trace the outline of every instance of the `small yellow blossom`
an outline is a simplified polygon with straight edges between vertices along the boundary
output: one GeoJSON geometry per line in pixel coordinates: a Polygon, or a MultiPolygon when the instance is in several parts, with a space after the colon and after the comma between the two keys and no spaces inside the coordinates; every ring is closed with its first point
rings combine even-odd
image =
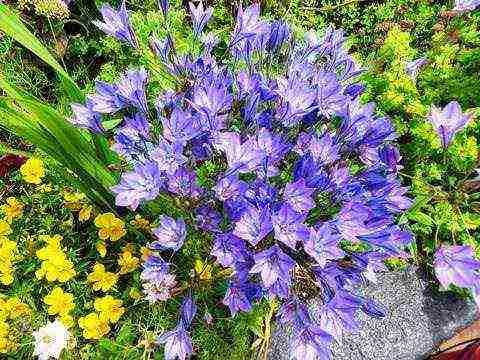
{"type": "Polygon", "coordinates": [[[120,255],[119,259],[118,260],[118,264],[120,268],[119,274],[126,274],[131,272],[138,268],[139,263],[140,261],[137,257],[133,256],[131,251],[126,249],[124,249],[124,250],[120,255]]]}
{"type": "Polygon", "coordinates": [[[15,319],[19,317],[26,316],[31,314],[30,308],[19,300],[20,299],[14,297],[8,299],[0,298],[0,353],[6,353],[11,351],[15,349],[17,345],[14,338],[18,335],[18,330],[14,327],[10,326],[7,320],[14,320],[14,324],[16,323],[15,319]]]}
{"type": "Polygon", "coordinates": [[[84,202],[86,198],[86,195],[82,193],[78,192],[74,192],[69,190],[64,190],[63,194],[62,194],[65,201],[65,206],[73,211],[81,211],[84,206],[85,206],[84,202]]]}
{"type": "Polygon", "coordinates": [[[36,252],[37,257],[42,261],[41,268],[36,271],[36,276],[39,280],[45,277],[49,282],[58,281],[65,283],[73,278],[76,274],[73,264],[67,257],[61,247],[60,243],[63,238],[59,235],[50,236],[48,235],[44,235],[39,238],[48,244],[46,246],[36,252]]]}
{"type": "Polygon", "coordinates": [[[40,184],[42,180],[41,179],[45,176],[45,172],[44,167],[42,160],[35,158],[30,158],[21,166],[20,171],[25,181],[29,183],[36,184],[40,184]]]}
{"type": "Polygon", "coordinates": [[[107,252],[106,245],[104,241],[99,241],[101,242],[97,243],[96,248],[101,257],[103,258],[105,257],[107,252]]]}
{"type": "Polygon", "coordinates": [[[15,260],[17,252],[17,244],[14,242],[3,236],[0,236],[0,283],[4,285],[9,285],[14,282],[13,273],[14,269],[13,265],[13,261],[15,260]]]}
{"type": "Polygon", "coordinates": [[[146,219],[145,219],[140,215],[137,214],[133,220],[131,220],[130,224],[136,228],[142,230],[146,231],[150,231],[150,222],[146,219]]]}
{"type": "Polygon", "coordinates": [[[83,206],[79,212],[78,217],[79,217],[79,221],[84,222],[90,219],[90,218],[92,214],[93,207],[91,205],[85,204],[83,206]]]}
{"type": "Polygon", "coordinates": [[[107,321],[103,319],[96,313],[91,313],[84,317],[81,317],[78,321],[79,326],[83,329],[83,334],[84,338],[89,339],[100,339],[110,331],[110,328],[107,321]]]}
{"type": "Polygon", "coordinates": [[[5,237],[11,234],[11,230],[10,226],[8,222],[3,220],[0,220],[0,237],[5,237]]]}
{"type": "Polygon", "coordinates": [[[100,239],[104,240],[109,239],[112,241],[117,241],[126,234],[125,225],[123,221],[115,216],[113,213],[107,213],[99,215],[95,218],[95,225],[99,228],[98,235],[100,239]]]}
{"type": "Polygon", "coordinates": [[[10,351],[14,347],[14,343],[9,339],[10,331],[10,327],[8,323],[0,320],[0,353],[6,353],[10,351]]]}
{"type": "Polygon", "coordinates": [[[13,219],[14,219],[21,216],[23,212],[24,205],[20,202],[14,197],[10,197],[6,199],[6,203],[4,205],[0,206],[0,210],[3,214],[7,222],[11,223],[13,219]]]}
{"type": "Polygon", "coordinates": [[[59,319],[65,327],[70,328],[74,325],[74,321],[73,317],[69,314],[61,314],[59,317],[59,319]]]}
{"type": "Polygon", "coordinates": [[[101,298],[97,298],[94,302],[94,306],[95,310],[99,312],[99,318],[103,319],[112,323],[116,323],[124,313],[126,309],[122,305],[122,301],[114,298],[109,295],[101,298]]]}
{"type": "Polygon", "coordinates": [[[4,319],[10,318],[11,319],[15,319],[19,317],[26,316],[30,315],[31,311],[29,307],[25,304],[15,297],[13,297],[6,300],[2,300],[3,302],[1,309],[2,314],[4,319]]]}
{"type": "Polygon", "coordinates": [[[93,272],[88,275],[87,281],[92,283],[93,289],[97,291],[101,290],[105,292],[111,289],[116,283],[118,279],[118,275],[117,274],[105,271],[104,265],[98,263],[93,267],[93,272]]]}
{"type": "Polygon", "coordinates": [[[47,295],[43,299],[44,303],[48,305],[48,315],[66,315],[74,308],[73,295],[69,293],[65,293],[61,287],[56,287],[47,295]]]}

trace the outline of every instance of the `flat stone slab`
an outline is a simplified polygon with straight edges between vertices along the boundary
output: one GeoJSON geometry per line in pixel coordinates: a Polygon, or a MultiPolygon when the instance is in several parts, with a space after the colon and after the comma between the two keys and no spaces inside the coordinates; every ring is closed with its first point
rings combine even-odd
{"type": "MultiPolygon", "coordinates": [[[[433,351],[437,349],[440,343],[452,337],[459,331],[474,322],[478,317],[477,309],[473,301],[460,299],[449,293],[434,293],[430,288],[425,276],[417,268],[411,267],[404,271],[379,274],[377,284],[371,283],[359,288],[360,293],[384,306],[387,311],[386,317],[379,319],[369,317],[362,312],[359,312],[358,319],[361,325],[360,330],[356,335],[347,333],[341,338],[336,340],[333,346],[334,360],[412,360],[423,359],[433,351]]],[[[268,360],[291,360],[289,349],[291,330],[284,327],[278,327],[272,337],[272,342],[268,360]]],[[[314,307],[322,303],[313,298],[310,305],[314,307]]]]}

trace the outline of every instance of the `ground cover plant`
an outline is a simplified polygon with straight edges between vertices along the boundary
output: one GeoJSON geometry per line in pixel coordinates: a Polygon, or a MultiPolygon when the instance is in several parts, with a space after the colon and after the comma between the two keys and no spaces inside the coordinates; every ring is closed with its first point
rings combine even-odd
{"type": "MultiPolygon", "coordinates": [[[[274,320],[291,324],[298,334],[291,346],[296,358],[329,358],[329,343],[345,331],[355,331],[355,311],[382,317],[384,309],[350,291],[350,284],[374,279],[374,271],[405,264],[409,255],[436,274],[443,288],[470,289],[477,293],[479,263],[473,257],[478,248],[476,201],[477,132],[475,113],[478,20],[474,2],[432,4],[428,2],[372,4],[351,3],[348,8],[319,15],[317,7],[302,3],[263,5],[269,20],[259,16],[259,6],[243,7],[237,17],[229,4],[214,9],[199,4],[161,3],[147,4],[150,21],[145,21],[143,9],[128,14],[122,4],[99,7],[104,19],[95,24],[111,36],[100,37],[102,46],[88,45],[80,52],[97,47],[110,60],[102,65],[96,84],[92,73],[81,81],[86,90],[78,95],[57,83],[54,114],[41,100],[28,102],[11,77],[2,85],[8,110],[20,119],[38,114],[51,121],[43,138],[50,140],[57,123],[82,136],[98,168],[107,168],[112,177],[101,184],[88,182],[75,170],[96,174],[82,162],[66,163],[61,154],[48,154],[48,143],[27,138],[39,149],[7,136],[9,154],[1,159],[3,175],[1,239],[2,320],[0,349],[17,359],[31,356],[114,358],[125,351],[127,358],[184,358],[192,354],[203,359],[265,357],[274,320]],[[355,35],[347,42],[360,52],[351,57],[342,32],[327,24],[356,26],[345,19],[348,11],[366,16],[360,20],[367,28],[384,29],[377,39],[355,35]],[[310,310],[303,301],[320,293],[326,304],[310,310]],[[420,11],[419,29],[397,19],[413,16],[420,11]],[[288,22],[273,20],[290,9],[288,22]],[[193,24],[193,33],[181,25],[187,20],[193,24]],[[68,127],[67,120],[88,131],[68,127]],[[314,23],[320,31],[304,31],[314,23]],[[66,106],[73,101],[73,117],[66,106]],[[467,92],[459,83],[471,84],[467,92]],[[375,112],[369,101],[378,102],[375,112]],[[55,214],[36,220],[43,213],[55,214]],[[369,55],[365,45],[376,52],[369,55]]],[[[15,130],[4,118],[3,126],[15,130]]],[[[74,43],[86,45],[80,36],[74,43]]],[[[326,2],[321,9],[336,7],[326,2]]]]}

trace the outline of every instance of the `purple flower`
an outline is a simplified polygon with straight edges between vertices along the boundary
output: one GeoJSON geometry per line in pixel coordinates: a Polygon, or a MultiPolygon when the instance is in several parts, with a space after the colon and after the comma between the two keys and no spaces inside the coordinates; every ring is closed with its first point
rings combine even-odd
{"type": "Polygon", "coordinates": [[[193,99],[191,103],[192,107],[201,114],[200,123],[203,130],[210,132],[219,130],[224,128],[225,117],[220,114],[230,109],[232,105],[233,97],[228,91],[226,87],[220,86],[202,84],[202,86],[197,86],[194,88],[193,99]]]}
{"type": "Polygon", "coordinates": [[[277,282],[288,284],[291,278],[290,274],[290,270],[295,266],[295,262],[287,255],[282,251],[278,245],[275,245],[259,253],[254,256],[255,263],[249,273],[260,273],[263,284],[266,288],[269,288],[277,282]]]}
{"type": "Polygon", "coordinates": [[[101,115],[98,113],[92,110],[93,103],[89,102],[88,100],[86,106],[81,105],[76,103],[71,104],[71,108],[73,112],[73,117],[69,118],[69,122],[76,126],[80,128],[87,129],[95,133],[103,133],[104,129],[101,122],[101,115]]]}
{"type": "Polygon", "coordinates": [[[446,149],[448,147],[456,133],[464,129],[473,118],[470,114],[463,114],[460,106],[458,102],[452,101],[442,110],[434,106],[432,108],[428,117],[433,126],[440,138],[442,146],[446,149]]]}
{"type": "Polygon", "coordinates": [[[118,93],[123,100],[136,108],[141,111],[145,114],[149,114],[148,113],[147,101],[145,91],[145,87],[148,80],[148,76],[147,72],[143,69],[131,69],[123,76],[118,85],[118,93]]]}
{"type": "Polygon", "coordinates": [[[415,82],[416,80],[417,74],[420,69],[425,66],[428,62],[426,58],[423,57],[418,59],[405,63],[405,70],[408,76],[410,76],[413,81],[415,82]]]}
{"type": "Polygon", "coordinates": [[[167,16],[169,8],[169,0],[158,0],[158,4],[160,9],[161,9],[162,13],[164,16],[165,17],[167,16]]]}
{"type": "Polygon", "coordinates": [[[326,72],[319,72],[316,77],[315,82],[318,87],[318,92],[317,99],[319,112],[324,116],[328,117],[340,113],[347,106],[347,97],[343,93],[343,89],[335,74],[326,72]]]}
{"type": "Polygon", "coordinates": [[[322,165],[327,165],[339,159],[340,159],[339,148],[335,138],[331,133],[327,132],[320,138],[313,136],[309,144],[309,149],[312,156],[316,162],[322,165]]]}
{"type": "Polygon", "coordinates": [[[476,8],[480,6],[480,0],[456,0],[455,2],[455,6],[453,10],[461,12],[472,11],[476,9],[476,8]]]}
{"type": "Polygon", "coordinates": [[[275,233],[275,238],[295,250],[297,242],[305,242],[309,237],[309,230],[303,223],[305,220],[305,216],[297,212],[289,205],[284,204],[280,209],[278,213],[271,218],[275,233]]]}
{"type": "Polygon", "coordinates": [[[480,262],[474,258],[473,249],[469,246],[447,246],[443,245],[436,252],[434,264],[434,268],[437,278],[443,287],[447,288],[449,285],[453,284],[459,287],[469,288],[478,285],[479,278],[480,262]]]}
{"type": "Polygon", "coordinates": [[[215,148],[224,152],[226,156],[229,169],[227,173],[229,176],[239,172],[247,172],[256,168],[261,162],[261,153],[252,140],[242,143],[239,135],[232,132],[221,132],[223,133],[218,133],[214,140],[214,144],[215,148]]]}
{"type": "Polygon", "coordinates": [[[229,308],[233,317],[239,311],[247,312],[251,310],[252,306],[252,302],[260,298],[260,295],[258,286],[248,282],[243,283],[235,281],[230,283],[225,296],[223,300],[223,304],[229,307],[229,308]]]}
{"type": "Polygon", "coordinates": [[[183,197],[189,197],[195,199],[199,198],[203,194],[203,190],[197,183],[196,173],[186,168],[182,167],[177,169],[173,175],[168,175],[168,190],[173,193],[179,195],[183,197]]]}
{"type": "Polygon", "coordinates": [[[148,201],[153,200],[157,197],[160,191],[164,186],[165,181],[156,164],[149,161],[147,164],[136,166],[133,172],[123,174],[120,183],[112,188],[112,191],[117,194],[116,197],[116,206],[127,206],[134,210],[138,207],[140,201],[144,200],[148,201]]]}
{"type": "Polygon", "coordinates": [[[165,356],[165,360],[177,360],[175,359],[183,360],[187,359],[193,352],[193,349],[190,336],[184,327],[180,323],[174,330],[167,332],[163,334],[158,337],[156,342],[159,344],[165,344],[164,350],[165,356]]]}
{"type": "Polygon", "coordinates": [[[152,160],[156,161],[158,165],[160,170],[164,170],[169,174],[174,174],[180,167],[186,163],[188,159],[183,153],[183,145],[179,143],[171,143],[160,137],[157,147],[151,152],[150,156],[152,160]]]}
{"type": "Polygon", "coordinates": [[[182,326],[186,329],[190,326],[197,311],[197,307],[195,304],[195,302],[191,292],[189,292],[189,293],[183,300],[180,312],[180,319],[182,326]]]}
{"type": "Polygon", "coordinates": [[[186,228],[184,220],[180,218],[176,220],[172,218],[165,216],[161,216],[160,219],[159,226],[153,230],[154,235],[156,236],[157,240],[149,245],[150,248],[156,250],[162,250],[171,249],[177,251],[182,247],[184,242],[186,238],[186,228]]]}
{"type": "Polygon", "coordinates": [[[216,236],[215,240],[211,254],[217,258],[217,262],[225,267],[229,267],[233,266],[235,262],[242,261],[247,261],[250,254],[243,240],[237,237],[230,233],[225,234],[220,234],[216,236]]]}
{"type": "Polygon", "coordinates": [[[143,265],[143,270],[140,276],[144,292],[147,295],[146,298],[150,303],[154,303],[158,301],[167,301],[171,296],[173,288],[177,285],[174,275],[169,273],[170,269],[170,264],[164,261],[161,257],[154,254],[148,254],[143,265]]]}
{"type": "Polygon", "coordinates": [[[404,167],[400,164],[401,156],[399,151],[397,147],[391,145],[387,145],[382,148],[378,150],[378,157],[383,164],[385,165],[388,170],[395,173],[404,167]]]}
{"type": "Polygon", "coordinates": [[[318,360],[316,359],[328,360],[332,358],[331,354],[330,345],[333,340],[331,336],[319,327],[312,324],[309,324],[304,327],[295,333],[292,345],[292,356],[297,360],[318,360]]]}
{"type": "Polygon", "coordinates": [[[276,166],[285,156],[288,152],[290,146],[284,142],[281,137],[273,135],[270,131],[265,128],[263,128],[258,131],[256,138],[253,138],[254,143],[253,148],[258,150],[259,159],[264,159],[259,161],[258,170],[265,176],[270,177],[278,175],[278,170],[276,166]]]}
{"type": "Polygon", "coordinates": [[[189,2],[189,6],[192,17],[194,32],[197,37],[201,33],[211,17],[213,13],[213,8],[209,7],[205,9],[201,0],[196,7],[193,2],[189,2]]]}
{"type": "Polygon", "coordinates": [[[326,265],[327,261],[341,258],[345,256],[344,252],[339,247],[339,242],[341,238],[338,234],[334,234],[330,225],[328,224],[324,224],[317,229],[313,228],[310,228],[310,234],[309,239],[305,242],[304,247],[305,251],[314,258],[317,263],[322,267],[326,265]]]}
{"type": "Polygon", "coordinates": [[[283,44],[287,41],[290,36],[290,31],[289,26],[286,22],[282,21],[273,21],[270,26],[270,35],[268,39],[267,46],[267,50],[274,52],[279,50],[283,44]]]}
{"type": "Polygon", "coordinates": [[[311,209],[315,207],[315,203],[312,196],[314,191],[312,188],[306,186],[305,179],[302,178],[293,183],[290,183],[286,185],[283,197],[285,202],[290,205],[293,210],[301,214],[306,215],[311,209]]]}
{"type": "Polygon", "coordinates": [[[230,176],[224,177],[216,183],[218,184],[214,188],[215,193],[218,199],[222,201],[228,200],[244,194],[247,188],[247,184],[245,182],[238,180],[238,177],[234,175],[230,176]]]}
{"type": "Polygon", "coordinates": [[[171,142],[181,143],[185,143],[195,137],[199,132],[198,125],[194,117],[178,108],[174,108],[169,118],[162,118],[163,132],[163,137],[167,140],[171,142]]]}
{"type": "Polygon", "coordinates": [[[355,315],[362,305],[362,301],[357,297],[353,296],[345,291],[340,291],[335,294],[334,298],[324,305],[318,310],[319,322],[320,327],[335,338],[339,338],[343,333],[345,331],[355,332],[358,328],[359,325],[355,319],[355,315]]]}
{"type": "Polygon", "coordinates": [[[245,9],[244,11],[241,5],[238,11],[236,27],[232,36],[230,44],[231,47],[235,45],[239,42],[246,39],[250,40],[254,37],[260,34],[265,34],[269,29],[268,24],[264,20],[260,19],[260,8],[258,4],[253,4],[245,9]]]}
{"type": "Polygon", "coordinates": [[[106,114],[113,114],[124,108],[126,106],[125,102],[121,100],[117,94],[118,90],[118,85],[111,85],[101,81],[96,81],[96,92],[94,95],[88,96],[91,106],[91,110],[95,112],[106,114]]]}
{"type": "Polygon", "coordinates": [[[305,83],[298,76],[291,76],[288,78],[280,78],[278,81],[278,88],[277,93],[281,100],[281,105],[279,111],[284,126],[291,127],[295,125],[300,121],[302,117],[314,110],[316,106],[314,104],[316,99],[317,93],[312,87],[305,83]]]}
{"type": "Polygon", "coordinates": [[[262,209],[258,209],[254,207],[249,207],[242,215],[239,221],[236,222],[233,234],[238,237],[247,241],[252,245],[255,246],[267,236],[272,230],[272,226],[270,218],[270,209],[266,207],[262,209]]]}
{"type": "Polygon", "coordinates": [[[94,21],[93,23],[103,31],[108,34],[113,36],[122,41],[129,43],[134,48],[138,46],[137,41],[128,17],[128,13],[125,5],[125,1],[123,0],[121,5],[118,10],[114,10],[111,6],[107,4],[103,4],[100,10],[104,22],[94,21]]]}
{"type": "Polygon", "coordinates": [[[209,231],[216,232],[218,231],[218,227],[222,219],[221,215],[209,205],[205,205],[200,207],[195,210],[195,214],[197,226],[201,229],[205,231],[209,231]]]}

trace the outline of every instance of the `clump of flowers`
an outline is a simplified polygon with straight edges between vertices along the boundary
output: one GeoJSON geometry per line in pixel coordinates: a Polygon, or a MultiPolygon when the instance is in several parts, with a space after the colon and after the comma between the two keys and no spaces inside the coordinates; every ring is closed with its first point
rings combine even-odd
{"type": "Polygon", "coordinates": [[[20,168],[20,172],[24,180],[28,183],[39,185],[42,181],[42,179],[45,175],[44,165],[42,160],[38,158],[29,158],[20,168]]]}
{"type": "MultiPolygon", "coordinates": [[[[396,136],[390,119],[375,115],[375,103],[363,104],[359,98],[365,88],[357,79],[362,70],[347,51],[343,31],[328,27],[322,37],[312,30],[302,38],[295,37],[286,22],[262,20],[258,4],[239,9],[236,27],[230,37],[225,60],[216,59],[214,50],[220,40],[212,33],[202,35],[213,9],[191,5],[194,34],[201,43],[201,53],[180,54],[171,35],[162,40],[151,38],[151,48],[175,78],[172,88],[162,93],[155,103],[157,116],[151,119],[146,93],[148,74],[144,69],[129,69],[117,84],[98,83],[96,93],[87,97],[86,105],[74,104],[72,123],[96,133],[104,133],[103,118],[110,115],[123,116],[123,121],[116,131],[113,148],[131,167],[113,189],[117,205],[135,209],[147,201],[169,198],[187,215],[183,218],[161,217],[153,233],[156,239],[149,245],[152,252],[146,256],[141,278],[149,302],[163,301],[182,291],[162,255],[176,253],[185,243],[188,231],[193,229],[213,235],[212,254],[220,265],[231,270],[224,302],[234,316],[238,311],[248,311],[262,298],[281,300],[278,320],[293,326],[292,354],[298,359],[329,358],[331,341],[345,330],[357,330],[356,313],[364,312],[372,316],[384,316],[380,308],[354,291],[354,285],[374,277],[374,271],[384,268],[384,260],[407,256],[404,249],[412,240],[411,235],[396,223],[396,216],[410,207],[411,203],[398,179],[399,153],[393,142],[396,136]],[[300,294],[304,287],[318,290],[324,302],[313,317],[300,294]],[[199,181],[200,168],[207,162],[216,164],[217,171],[207,174],[208,181],[199,181]],[[151,130],[161,124],[160,136],[151,130]]],[[[165,359],[185,358],[193,352],[188,330],[196,313],[193,294],[188,294],[181,307],[178,327],[157,339],[165,345],[165,359]]],[[[109,34],[133,46],[138,45],[123,4],[119,11],[104,8],[104,22],[98,25],[109,34]]],[[[167,19],[169,7],[162,1],[162,12],[167,19]]],[[[196,284],[189,279],[184,286],[194,289],[196,284]]],[[[106,230],[100,237],[108,237],[106,230]]]]}
{"type": "Polygon", "coordinates": [[[51,358],[59,359],[62,351],[67,347],[68,341],[71,335],[67,328],[60,321],[56,320],[54,322],[48,323],[33,333],[35,340],[35,346],[34,355],[38,356],[38,360],[47,360],[51,358]]]}
{"type": "Polygon", "coordinates": [[[15,349],[17,344],[18,328],[17,330],[11,321],[21,317],[26,317],[30,315],[31,311],[29,307],[17,298],[13,297],[6,299],[0,297],[0,354],[9,352],[15,349]]]}
{"type": "Polygon", "coordinates": [[[36,277],[39,279],[46,278],[47,281],[51,282],[58,281],[64,283],[75,277],[76,273],[73,263],[68,258],[61,246],[62,236],[58,235],[43,235],[38,238],[47,244],[45,246],[36,252],[36,256],[42,261],[41,267],[36,272],[36,277]]]}
{"type": "Polygon", "coordinates": [[[7,236],[11,234],[11,230],[10,226],[8,222],[4,220],[0,220],[0,283],[4,285],[10,285],[14,280],[13,274],[14,270],[14,262],[17,257],[18,250],[16,242],[10,240],[7,236]]]}
{"type": "Polygon", "coordinates": [[[9,223],[12,223],[13,220],[17,218],[22,216],[23,212],[24,204],[18,200],[14,197],[9,197],[4,204],[0,206],[0,211],[3,215],[5,220],[9,223]]]}

